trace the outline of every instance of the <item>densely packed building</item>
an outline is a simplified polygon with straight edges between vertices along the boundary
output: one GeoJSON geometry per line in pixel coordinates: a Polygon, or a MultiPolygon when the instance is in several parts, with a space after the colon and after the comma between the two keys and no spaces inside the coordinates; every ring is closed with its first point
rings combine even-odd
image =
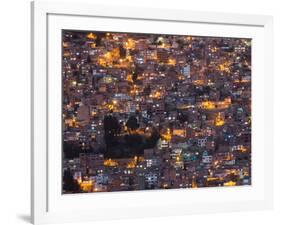
{"type": "Polygon", "coordinates": [[[154,189],[185,188],[246,185],[251,185],[251,39],[148,34],[71,31],[63,30],[62,36],[63,126],[63,193],[97,192],[154,189]]]}

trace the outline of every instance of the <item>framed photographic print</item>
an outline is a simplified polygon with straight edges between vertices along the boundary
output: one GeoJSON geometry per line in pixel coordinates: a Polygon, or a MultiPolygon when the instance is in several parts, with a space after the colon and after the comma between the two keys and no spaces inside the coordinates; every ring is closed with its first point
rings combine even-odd
{"type": "Polygon", "coordinates": [[[266,16],[195,12],[146,8],[113,7],[99,5],[36,1],[32,3],[32,175],[32,219],[34,224],[120,218],[151,217],[165,215],[180,215],[195,213],[264,209],[272,207],[273,118],[272,63],[272,17],[266,16]]]}

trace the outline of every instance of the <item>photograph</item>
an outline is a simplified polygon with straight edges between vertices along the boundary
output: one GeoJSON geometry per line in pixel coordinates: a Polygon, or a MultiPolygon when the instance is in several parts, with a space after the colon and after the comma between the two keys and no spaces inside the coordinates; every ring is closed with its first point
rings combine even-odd
{"type": "Polygon", "coordinates": [[[61,33],[61,67],[62,97],[61,102],[62,134],[62,194],[110,192],[147,190],[182,189],[211,187],[220,188],[235,186],[251,185],[251,71],[252,38],[219,37],[170,34],[130,33],[110,31],[67,30],[63,29],[61,33]]]}
{"type": "Polygon", "coordinates": [[[156,0],[152,1],[136,0],[70,0],[13,0],[2,2],[0,15],[2,23],[1,48],[1,137],[1,182],[1,225],[51,224],[94,225],[195,225],[281,224],[281,87],[281,66],[279,66],[281,47],[281,12],[277,0],[260,1],[254,4],[250,1],[237,0],[231,4],[221,0],[206,1],[156,0]]]}

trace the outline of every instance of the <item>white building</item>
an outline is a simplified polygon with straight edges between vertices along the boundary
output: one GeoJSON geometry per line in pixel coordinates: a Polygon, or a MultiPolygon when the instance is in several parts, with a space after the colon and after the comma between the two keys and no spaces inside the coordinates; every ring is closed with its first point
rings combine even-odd
{"type": "Polygon", "coordinates": [[[190,65],[187,65],[182,68],[182,73],[186,78],[190,78],[191,77],[190,74],[190,65]]]}
{"type": "Polygon", "coordinates": [[[212,163],[212,160],[213,158],[210,154],[209,156],[207,151],[204,151],[202,157],[202,162],[206,164],[211,163],[212,163]]]}
{"type": "Polygon", "coordinates": [[[198,148],[199,147],[205,147],[206,146],[207,138],[207,137],[203,138],[199,138],[197,141],[198,148]]]}
{"type": "Polygon", "coordinates": [[[157,145],[158,149],[162,149],[169,148],[170,147],[170,143],[169,142],[165,140],[160,138],[158,141],[157,145]]]}

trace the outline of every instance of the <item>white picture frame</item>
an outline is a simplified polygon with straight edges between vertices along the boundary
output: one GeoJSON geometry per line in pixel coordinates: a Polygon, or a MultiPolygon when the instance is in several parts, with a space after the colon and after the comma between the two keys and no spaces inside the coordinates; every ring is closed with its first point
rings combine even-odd
{"type": "Polygon", "coordinates": [[[35,1],[32,5],[32,63],[31,67],[32,75],[32,147],[31,151],[32,175],[31,219],[34,224],[125,218],[148,217],[171,215],[183,215],[193,213],[219,212],[264,209],[272,209],[273,201],[273,99],[272,17],[268,16],[202,12],[191,12],[183,10],[173,10],[146,8],[122,7],[113,7],[82,3],[53,2],[35,1]],[[253,131],[253,143],[254,171],[253,176],[256,180],[251,187],[210,188],[191,190],[144,191],[119,193],[80,194],[76,195],[61,196],[60,190],[61,174],[57,169],[61,167],[61,154],[56,126],[61,124],[56,113],[60,113],[56,99],[61,91],[60,81],[55,79],[60,75],[59,64],[61,49],[57,49],[59,42],[58,36],[61,29],[74,29],[89,30],[98,21],[98,29],[124,31],[169,33],[182,34],[182,28],[187,27],[192,31],[192,35],[237,36],[253,38],[256,44],[253,50],[253,131]],[[94,201],[95,207],[90,203],[94,201]]]}

